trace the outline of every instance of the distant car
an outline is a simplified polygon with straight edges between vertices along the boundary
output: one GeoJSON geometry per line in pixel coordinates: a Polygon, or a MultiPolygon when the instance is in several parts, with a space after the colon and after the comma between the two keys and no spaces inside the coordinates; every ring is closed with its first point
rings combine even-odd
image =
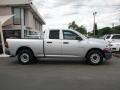
{"type": "Polygon", "coordinates": [[[106,35],[104,38],[105,40],[111,43],[116,42],[120,42],[120,34],[109,34],[111,35],[106,35]]]}
{"type": "Polygon", "coordinates": [[[119,51],[120,51],[120,42],[112,42],[114,43],[110,43],[111,50],[114,52],[119,51]]]}

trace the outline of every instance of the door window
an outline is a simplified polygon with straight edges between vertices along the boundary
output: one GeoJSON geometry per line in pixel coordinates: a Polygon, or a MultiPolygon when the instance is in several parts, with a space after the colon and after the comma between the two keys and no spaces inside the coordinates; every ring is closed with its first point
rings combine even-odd
{"type": "Polygon", "coordinates": [[[49,39],[59,39],[59,30],[50,30],[49,39]]]}
{"type": "Polygon", "coordinates": [[[63,39],[70,40],[78,40],[78,38],[82,40],[81,37],[80,37],[75,33],[71,31],[63,31],[63,39]]]}

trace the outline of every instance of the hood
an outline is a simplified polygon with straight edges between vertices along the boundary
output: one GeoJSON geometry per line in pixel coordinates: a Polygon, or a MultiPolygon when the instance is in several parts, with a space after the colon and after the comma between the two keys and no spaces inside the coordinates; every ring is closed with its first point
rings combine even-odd
{"type": "Polygon", "coordinates": [[[98,39],[92,38],[88,38],[87,41],[92,44],[102,45],[106,45],[104,46],[109,45],[109,42],[106,41],[102,39],[98,39]]]}
{"type": "Polygon", "coordinates": [[[90,38],[87,40],[99,42],[105,42],[103,43],[107,42],[103,39],[98,39],[94,38],[90,38]]]}
{"type": "Polygon", "coordinates": [[[113,44],[120,45],[120,42],[112,42],[109,44],[113,44]]]}

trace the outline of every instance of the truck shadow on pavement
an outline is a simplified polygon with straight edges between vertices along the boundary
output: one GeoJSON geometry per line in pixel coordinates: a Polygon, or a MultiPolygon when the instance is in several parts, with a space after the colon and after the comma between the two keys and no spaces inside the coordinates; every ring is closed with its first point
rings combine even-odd
{"type": "MultiPolygon", "coordinates": [[[[73,60],[73,59],[65,59],[64,61],[63,59],[56,60],[56,59],[38,59],[37,62],[35,62],[29,65],[91,65],[87,63],[85,60],[76,60],[76,59],[73,60]]],[[[105,61],[105,62],[103,62],[102,64],[99,65],[111,65],[112,64],[111,61],[105,61]]],[[[16,65],[19,64],[20,65],[20,64],[17,59],[15,59],[11,62],[12,64],[16,64],[16,65]]],[[[100,66],[98,65],[98,66],[100,66]]]]}

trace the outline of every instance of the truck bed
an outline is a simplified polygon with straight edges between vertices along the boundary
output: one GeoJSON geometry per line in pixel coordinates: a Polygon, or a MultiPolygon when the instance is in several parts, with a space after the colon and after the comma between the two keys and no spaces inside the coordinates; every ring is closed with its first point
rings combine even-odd
{"type": "Polygon", "coordinates": [[[43,39],[7,39],[7,41],[9,45],[8,44],[9,48],[9,50],[10,52],[11,50],[10,55],[15,56],[18,49],[22,47],[27,47],[31,49],[32,49],[32,50],[35,55],[36,56],[40,56],[44,55],[43,50],[43,39]]]}

